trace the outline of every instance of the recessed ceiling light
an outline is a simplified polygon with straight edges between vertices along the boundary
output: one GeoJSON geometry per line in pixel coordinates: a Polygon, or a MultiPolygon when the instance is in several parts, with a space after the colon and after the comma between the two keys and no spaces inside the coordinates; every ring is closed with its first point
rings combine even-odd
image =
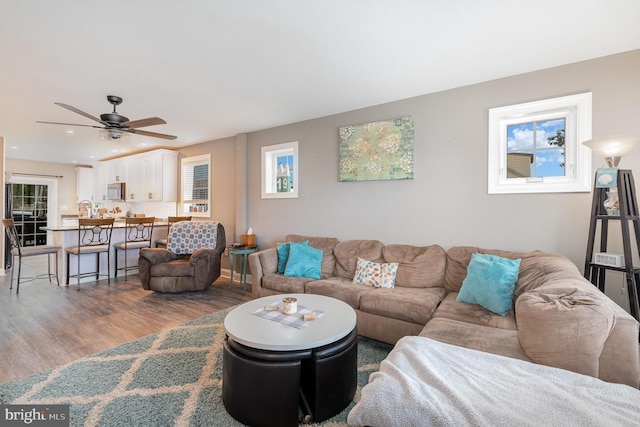
{"type": "Polygon", "coordinates": [[[74,130],[69,129],[65,131],[70,134],[74,134],[75,133],[74,130]]]}
{"type": "Polygon", "coordinates": [[[89,158],[95,158],[95,156],[94,155],[90,155],[89,158]]]}
{"type": "Polygon", "coordinates": [[[77,161],[75,160],[70,161],[73,163],[77,163],[77,161]]]}
{"type": "Polygon", "coordinates": [[[9,148],[14,149],[18,149],[18,147],[16,146],[12,146],[9,148]]]}

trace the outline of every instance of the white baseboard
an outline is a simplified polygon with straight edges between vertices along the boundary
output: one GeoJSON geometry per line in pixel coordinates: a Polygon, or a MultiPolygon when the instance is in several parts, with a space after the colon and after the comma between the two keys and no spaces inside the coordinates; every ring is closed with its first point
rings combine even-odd
{"type": "MultiPolygon", "coordinates": [[[[224,277],[230,279],[231,270],[229,269],[221,268],[221,277],[224,277]]],[[[252,279],[251,274],[247,272],[246,277],[246,281],[247,285],[252,283],[252,279]]],[[[239,282],[240,278],[240,272],[234,272],[234,282],[239,282]]]]}

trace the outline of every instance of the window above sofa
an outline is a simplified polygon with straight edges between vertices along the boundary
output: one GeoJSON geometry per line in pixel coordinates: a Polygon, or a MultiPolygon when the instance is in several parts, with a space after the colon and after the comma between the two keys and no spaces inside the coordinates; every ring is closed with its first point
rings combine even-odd
{"type": "Polygon", "coordinates": [[[488,161],[488,194],[521,193],[588,192],[591,188],[591,152],[580,143],[591,138],[591,92],[489,109],[488,161]]]}

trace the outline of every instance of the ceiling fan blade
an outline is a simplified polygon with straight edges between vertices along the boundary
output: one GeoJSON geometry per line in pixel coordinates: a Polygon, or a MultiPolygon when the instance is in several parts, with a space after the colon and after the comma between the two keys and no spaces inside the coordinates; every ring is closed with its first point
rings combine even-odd
{"type": "Polygon", "coordinates": [[[129,128],[137,128],[150,126],[155,125],[166,124],[166,121],[160,118],[156,117],[151,117],[149,118],[131,121],[126,122],[122,123],[123,126],[129,128]]]}
{"type": "Polygon", "coordinates": [[[127,132],[141,135],[146,136],[160,138],[169,140],[173,140],[177,139],[177,136],[170,135],[152,132],[135,129],[123,128],[122,130],[126,131],[127,132]]]}
{"type": "Polygon", "coordinates": [[[102,126],[88,125],[81,124],[63,123],[59,122],[41,121],[36,121],[36,123],[51,124],[61,125],[70,126],[75,126],[88,127],[101,129],[103,128],[102,126]]]}
{"type": "Polygon", "coordinates": [[[106,123],[99,119],[87,113],[72,106],[65,104],[56,102],[55,104],[71,111],[102,124],[106,124],[106,123]]]}

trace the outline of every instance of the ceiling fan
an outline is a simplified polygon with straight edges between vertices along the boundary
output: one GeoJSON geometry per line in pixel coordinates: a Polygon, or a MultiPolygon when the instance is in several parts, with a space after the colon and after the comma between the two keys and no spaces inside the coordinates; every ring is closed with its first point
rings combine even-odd
{"type": "Polygon", "coordinates": [[[104,125],[102,126],[41,121],[36,121],[37,123],[90,127],[100,129],[108,135],[108,139],[117,140],[129,133],[171,140],[176,140],[176,136],[141,130],[137,128],[155,125],[166,124],[165,120],[155,117],[131,121],[128,118],[117,113],[116,106],[121,104],[123,100],[120,96],[108,95],[106,100],[113,105],[113,112],[109,113],[101,114],[99,119],[70,105],[56,102],[55,104],[104,125]]]}

